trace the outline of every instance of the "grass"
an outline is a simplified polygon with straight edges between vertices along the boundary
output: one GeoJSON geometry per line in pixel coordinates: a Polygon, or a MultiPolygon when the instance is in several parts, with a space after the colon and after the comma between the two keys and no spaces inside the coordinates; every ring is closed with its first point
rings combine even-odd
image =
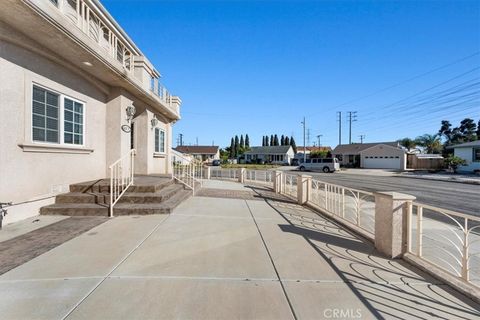
{"type": "Polygon", "coordinates": [[[222,163],[221,168],[229,169],[234,168],[242,168],[258,170],[271,169],[276,168],[281,166],[279,165],[275,165],[267,164],[261,165],[263,164],[223,164],[222,163]]]}

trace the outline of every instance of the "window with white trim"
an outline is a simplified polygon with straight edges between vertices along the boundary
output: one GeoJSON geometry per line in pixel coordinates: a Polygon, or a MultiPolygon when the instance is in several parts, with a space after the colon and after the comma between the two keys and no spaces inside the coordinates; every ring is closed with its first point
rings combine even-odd
{"type": "Polygon", "coordinates": [[[44,142],[60,144],[80,145],[84,145],[84,103],[78,101],[74,99],[38,86],[34,85],[32,96],[32,140],[36,142],[44,142]]]}
{"type": "Polygon", "coordinates": [[[165,153],[165,131],[158,128],[155,128],[155,152],[158,153],[165,153]]]}

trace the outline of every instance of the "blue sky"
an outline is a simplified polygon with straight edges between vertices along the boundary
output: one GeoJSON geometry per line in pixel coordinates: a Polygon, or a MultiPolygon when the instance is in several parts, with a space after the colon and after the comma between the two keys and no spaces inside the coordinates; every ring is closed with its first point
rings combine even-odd
{"type": "Polygon", "coordinates": [[[162,74],[163,84],[182,99],[182,120],[174,125],[174,146],[178,133],[184,133],[184,144],[200,144],[228,146],[232,135],[249,133],[252,146],[260,144],[262,135],[275,133],[293,135],[299,146],[303,143],[301,121],[305,115],[312,145],[320,133],[323,145],[338,145],[338,125],[335,112],[343,111],[342,140],[348,142],[347,111],[357,111],[358,121],[353,123],[352,140],[359,141],[359,135],[365,135],[365,142],[383,141],[437,132],[442,119],[451,120],[454,125],[467,116],[480,120],[480,1],[184,1],[147,1],[101,0],[105,6],[162,74]]]}

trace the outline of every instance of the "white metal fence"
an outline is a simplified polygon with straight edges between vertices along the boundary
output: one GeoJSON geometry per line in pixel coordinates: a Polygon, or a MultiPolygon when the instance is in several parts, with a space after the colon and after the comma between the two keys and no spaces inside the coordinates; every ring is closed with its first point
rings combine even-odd
{"type": "Polygon", "coordinates": [[[312,179],[309,202],[324,211],[348,222],[374,236],[375,212],[375,199],[372,193],[327,183],[316,179],[312,179]]]}
{"type": "Polygon", "coordinates": [[[239,176],[238,173],[238,169],[229,169],[213,168],[213,166],[210,170],[210,177],[213,179],[219,179],[234,180],[238,180],[239,176]]]}
{"type": "Polygon", "coordinates": [[[273,181],[274,173],[273,171],[265,170],[245,170],[244,175],[244,181],[249,183],[262,184],[266,185],[273,186],[273,181]]]}
{"type": "Polygon", "coordinates": [[[133,184],[134,176],[134,158],[136,153],[136,149],[132,149],[125,155],[116,161],[109,167],[110,171],[110,197],[109,216],[113,218],[113,208],[116,203],[129,187],[133,184]]]}
{"type": "Polygon", "coordinates": [[[413,202],[408,210],[407,235],[408,246],[407,251],[428,262],[461,279],[480,288],[480,217],[473,216],[414,202],[413,202]]]}
{"type": "Polygon", "coordinates": [[[289,174],[282,174],[281,193],[294,198],[296,199],[298,194],[297,181],[297,175],[289,174]]]}

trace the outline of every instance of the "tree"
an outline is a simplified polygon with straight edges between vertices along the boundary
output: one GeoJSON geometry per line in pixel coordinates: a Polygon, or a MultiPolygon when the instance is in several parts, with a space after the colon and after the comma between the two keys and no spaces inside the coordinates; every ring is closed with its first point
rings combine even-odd
{"type": "Polygon", "coordinates": [[[425,134],[416,138],[416,144],[420,146],[424,147],[427,153],[440,153],[442,148],[441,140],[440,139],[438,135],[438,134],[425,134]]]}
{"type": "Polygon", "coordinates": [[[240,149],[239,140],[238,135],[236,135],[234,141],[234,157],[236,158],[238,156],[240,149]]]}
{"type": "Polygon", "coordinates": [[[290,141],[288,136],[286,136],[285,139],[285,145],[290,145],[290,141]]]}
{"type": "Polygon", "coordinates": [[[297,153],[297,147],[294,139],[292,135],[290,138],[290,144],[292,147],[295,154],[297,153]]]}
{"type": "Polygon", "coordinates": [[[480,140],[480,120],[479,120],[477,125],[477,129],[476,133],[477,137],[477,140],[480,140]]]}
{"type": "Polygon", "coordinates": [[[412,139],[408,138],[405,138],[398,140],[399,144],[404,147],[409,151],[410,151],[416,147],[416,141],[412,139]]]}
{"type": "Polygon", "coordinates": [[[464,139],[463,140],[464,142],[468,142],[473,141],[477,139],[476,133],[477,129],[477,126],[473,119],[469,118],[466,118],[460,122],[459,132],[462,134],[464,139]]]}
{"type": "Polygon", "coordinates": [[[455,173],[456,173],[459,166],[468,164],[467,163],[466,160],[454,155],[451,155],[445,159],[445,164],[449,166],[453,171],[455,173]]]}
{"type": "Polygon", "coordinates": [[[234,139],[232,136],[231,141],[229,153],[230,160],[231,159],[235,158],[235,148],[234,139]]]}
{"type": "Polygon", "coordinates": [[[265,137],[265,146],[269,146],[269,138],[267,134],[265,137]]]}
{"type": "Polygon", "coordinates": [[[243,136],[243,133],[240,138],[240,146],[241,148],[245,148],[245,144],[243,136]]]}
{"type": "Polygon", "coordinates": [[[270,146],[274,146],[275,145],[274,142],[274,136],[273,133],[270,137],[270,146]]]}
{"type": "Polygon", "coordinates": [[[250,143],[248,134],[246,134],[245,139],[245,147],[249,149],[250,147],[250,143]]]}
{"type": "Polygon", "coordinates": [[[285,144],[285,139],[284,135],[281,135],[280,144],[280,145],[284,146],[285,144]]]}

